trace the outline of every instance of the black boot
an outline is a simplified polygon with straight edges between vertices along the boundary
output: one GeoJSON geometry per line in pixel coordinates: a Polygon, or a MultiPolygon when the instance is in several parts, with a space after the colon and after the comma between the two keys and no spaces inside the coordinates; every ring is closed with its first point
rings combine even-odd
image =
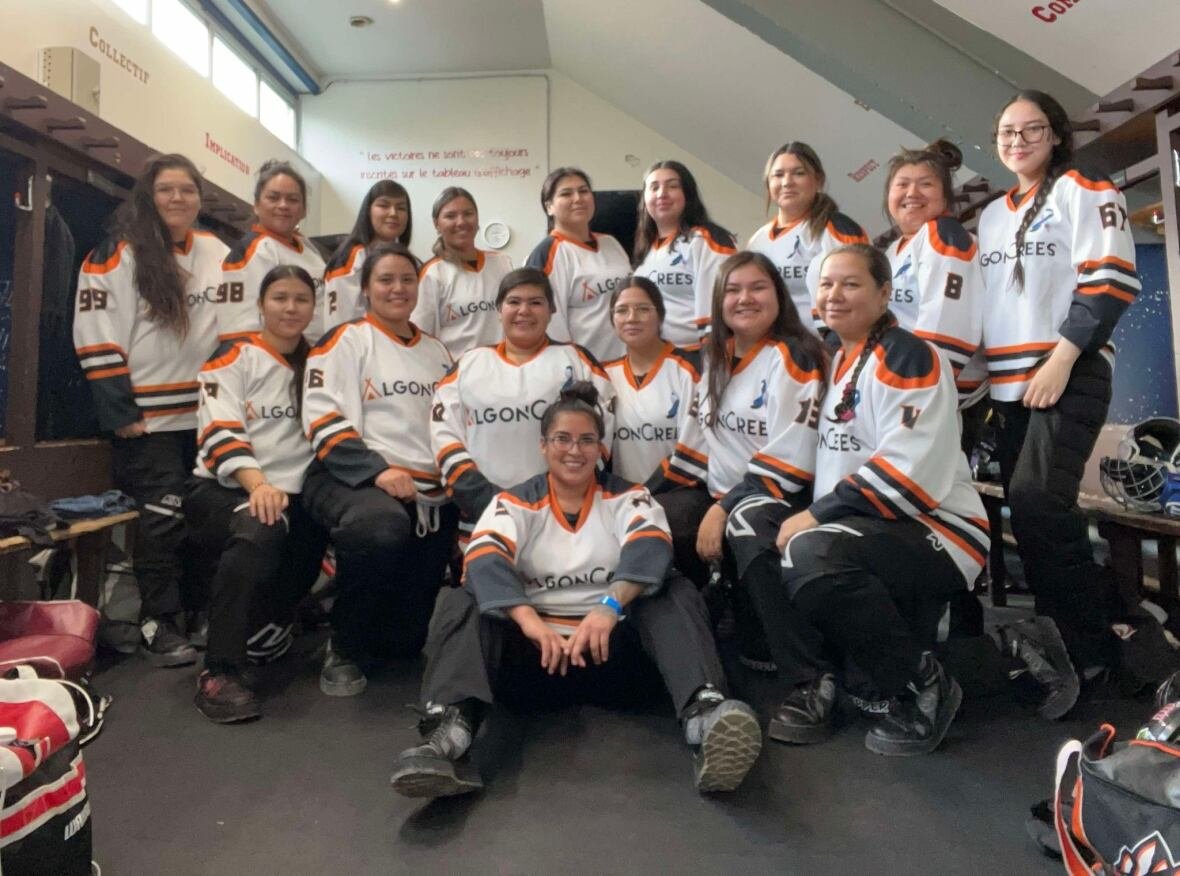
{"type": "Polygon", "coordinates": [[[190,665],[197,661],[198,653],[186,637],[180,634],[173,619],[161,617],[148,619],[141,623],[140,653],[155,667],[174,667],[190,665]]]}
{"type": "Polygon", "coordinates": [[[430,798],[466,794],[482,789],[484,783],[466,755],[477,728],[474,720],[465,714],[455,705],[444,707],[428,704],[419,726],[424,742],[399,754],[391,778],[391,784],[397,792],[407,797],[430,798]]]}
{"type": "Polygon", "coordinates": [[[961,704],[962,692],[958,683],[948,675],[933,655],[926,653],[922,658],[916,680],[911,681],[905,694],[891,701],[889,710],[865,736],[865,747],[875,753],[888,756],[912,756],[931,752],[941,743],[961,704]]]}
{"type": "Polygon", "coordinates": [[[800,744],[807,744],[823,741],[831,735],[833,728],[833,716],[836,699],[836,683],[833,675],[826,672],[813,681],[799,685],[785,699],[769,723],[767,735],[776,741],[800,744]]]}

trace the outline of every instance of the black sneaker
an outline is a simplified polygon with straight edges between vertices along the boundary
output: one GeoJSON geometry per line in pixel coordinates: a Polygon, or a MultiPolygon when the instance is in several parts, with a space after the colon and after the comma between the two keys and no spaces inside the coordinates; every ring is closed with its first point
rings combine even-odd
{"type": "Polygon", "coordinates": [[[1056,624],[1051,618],[1038,616],[1013,624],[1002,626],[997,630],[1001,651],[1020,661],[1025,669],[1016,671],[1014,679],[1025,670],[1044,692],[1044,697],[1037,710],[1040,715],[1050,720],[1056,720],[1065,716],[1075,705],[1080,693],[1080,681],[1056,624]]]}
{"type": "Polygon", "coordinates": [[[893,699],[890,708],[866,734],[865,745],[868,750],[885,756],[912,756],[931,752],[941,743],[961,704],[962,694],[960,686],[930,653],[923,656],[919,672],[919,680],[911,683],[905,696],[893,699]]]}
{"type": "Polygon", "coordinates": [[[467,756],[475,731],[472,723],[457,706],[427,705],[420,727],[433,724],[433,729],[423,735],[423,742],[398,754],[390,781],[395,791],[405,796],[415,798],[433,798],[471,793],[483,788],[483,781],[467,756]]]}
{"type": "Polygon", "coordinates": [[[319,682],[321,691],[330,696],[343,697],[359,695],[366,688],[367,680],[359,665],[351,659],[334,651],[329,640],[319,682]]]}
{"type": "Polygon", "coordinates": [[[776,741],[799,744],[808,744],[822,741],[831,736],[833,728],[833,718],[837,689],[833,674],[825,673],[815,680],[796,687],[782,703],[769,723],[767,735],[776,741]]]}
{"type": "Polygon", "coordinates": [[[194,701],[197,708],[204,716],[216,723],[233,723],[245,721],[260,717],[261,713],[257,699],[253,691],[243,683],[240,678],[232,674],[213,674],[203,670],[198,679],[198,686],[194,701]]]}
{"type": "Polygon", "coordinates": [[[155,667],[176,667],[190,665],[196,662],[198,658],[197,652],[187,638],[180,634],[175,626],[170,620],[163,618],[152,618],[141,623],[141,637],[139,652],[155,667]]]}
{"type": "Polygon", "coordinates": [[[759,755],[762,744],[762,735],[757,716],[750,706],[740,700],[726,699],[714,688],[707,688],[700,693],[684,722],[686,742],[696,749],[694,756],[694,783],[700,793],[732,792],[741,784],[759,755]]]}

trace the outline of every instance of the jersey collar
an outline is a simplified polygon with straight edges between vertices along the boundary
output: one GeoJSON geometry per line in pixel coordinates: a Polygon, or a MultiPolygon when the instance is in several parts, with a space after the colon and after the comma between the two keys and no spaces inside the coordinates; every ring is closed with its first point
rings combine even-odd
{"type": "Polygon", "coordinates": [[[1030,200],[1042,183],[1038,183],[1025,193],[1024,197],[1018,202],[1014,199],[1019,187],[1018,185],[1009,190],[1006,196],[1005,201],[1008,208],[1011,212],[1016,212],[1023,205],[1030,202],[1030,200]]]}
{"type": "Polygon", "coordinates": [[[651,383],[652,379],[656,376],[664,362],[675,346],[666,341],[659,356],[647,371],[642,382],[637,381],[628,355],[623,355],[623,371],[628,382],[634,389],[639,390],[651,383]]]}
{"type": "Polygon", "coordinates": [[[541,345],[535,353],[521,362],[515,362],[507,355],[506,348],[506,341],[502,341],[495,345],[494,349],[498,357],[508,364],[514,367],[518,367],[534,360],[544,352],[550,344],[550,339],[546,336],[541,345]]]}
{"type": "Polygon", "coordinates": [[[779,226],[777,222],[777,218],[772,221],[769,236],[772,241],[786,233],[794,229],[809,217],[805,215],[784,226],[779,226]]]}
{"type": "MultiPolygon", "coordinates": [[[[770,337],[764,337],[748,350],[731,372],[731,377],[735,376],[747,367],[759,354],[765,346],[771,342],[770,337]]],[[[736,344],[734,338],[730,338],[727,342],[727,353],[730,360],[734,357],[736,344]]]]}
{"type": "Polygon", "coordinates": [[[194,240],[195,238],[194,233],[191,229],[186,232],[185,240],[181,243],[173,243],[173,249],[175,253],[183,255],[188,255],[192,250],[194,240]]]}
{"type": "Polygon", "coordinates": [[[556,230],[550,232],[552,237],[556,240],[562,242],[567,242],[580,248],[595,252],[599,251],[598,239],[598,235],[591,231],[591,241],[587,242],[568,236],[556,230]]]}
{"type": "Polygon", "coordinates": [[[600,489],[596,480],[592,480],[588,487],[579,510],[576,523],[571,525],[565,516],[558,501],[551,475],[547,473],[546,477],[549,494],[549,504],[551,512],[558,524],[568,531],[577,533],[586,521],[593,505],[595,494],[600,489]]]}
{"type": "Polygon", "coordinates": [[[251,226],[251,230],[256,233],[263,236],[270,237],[286,247],[298,253],[303,253],[303,245],[301,241],[298,237],[286,238],[272,232],[257,223],[251,226]]]}
{"type": "Polygon", "coordinates": [[[411,322],[412,335],[409,341],[404,340],[381,323],[370,311],[366,313],[364,320],[381,332],[387,337],[399,345],[406,347],[413,347],[418,343],[422,336],[420,330],[411,322]]]}

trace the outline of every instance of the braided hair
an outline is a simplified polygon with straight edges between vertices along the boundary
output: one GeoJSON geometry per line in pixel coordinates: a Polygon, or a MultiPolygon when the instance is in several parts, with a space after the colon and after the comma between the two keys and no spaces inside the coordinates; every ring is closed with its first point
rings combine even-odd
{"type": "MultiPolygon", "coordinates": [[[[870,328],[862,349],[850,377],[843,387],[840,400],[835,407],[834,412],[837,421],[848,422],[855,418],[855,409],[859,401],[857,386],[861,373],[886,332],[898,323],[890,310],[886,309],[870,328]]],[[[883,252],[867,244],[848,244],[830,250],[824,257],[824,263],[831,257],[843,254],[857,255],[864,260],[874,283],[881,288],[890,286],[892,270],[888,259],[883,252]]]]}
{"type": "Polygon", "coordinates": [[[1061,104],[1048,94],[1037,90],[1022,90],[1012,97],[997,114],[993,126],[993,136],[998,136],[999,123],[1003,113],[1008,107],[1021,100],[1035,104],[1045,115],[1052,131],[1059,142],[1053,145],[1045,175],[1038,187],[1031,205],[1023,217],[1015,237],[1015,265],[1012,277],[1019,289],[1023,289],[1025,276],[1022,261],[1022,256],[1026,234],[1038,213],[1044,206],[1057,179],[1068,169],[1073,157],[1073,125],[1061,104]]]}

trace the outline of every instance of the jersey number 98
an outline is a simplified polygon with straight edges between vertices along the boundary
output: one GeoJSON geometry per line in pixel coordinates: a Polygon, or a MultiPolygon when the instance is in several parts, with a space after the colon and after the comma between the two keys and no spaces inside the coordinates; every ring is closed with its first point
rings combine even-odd
{"type": "Polygon", "coordinates": [[[240,282],[234,282],[230,283],[223,283],[218,286],[216,296],[216,303],[222,303],[228,302],[237,303],[243,301],[244,297],[244,284],[240,282]]]}

